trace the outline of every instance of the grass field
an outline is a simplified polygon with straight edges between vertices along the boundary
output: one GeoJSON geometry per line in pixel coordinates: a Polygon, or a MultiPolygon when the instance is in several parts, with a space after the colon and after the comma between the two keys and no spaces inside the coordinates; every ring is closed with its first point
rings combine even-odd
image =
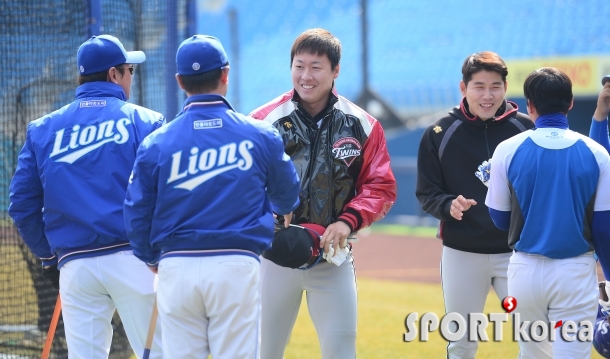
{"type": "MultiPolygon", "coordinates": [[[[439,284],[430,284],[381,280],[360,277],[358,279],[358,323],[357,354],[359,359],[393,359],[444,358],[446,343],[437,332],[431,333],[429,342],[403,342],[403,335],[405,331],[404,320],[409,313],[417,311],[420,315],[426,312],[433,312],[440,316],[444,311],[441,288],[439,284]]],[[[27,268],[18,247],[13,245],[0,245],[0,325],[36,324],[38,310],[34,292],[27,268]]],[[[317,338],[304,300],[285,355],[285,359],[317,359],[321,357],[317,338]]],[[[517,358],[518,345],[510,340],[512,328],[512,324],[506,323],[503,328],[505,341],[480,343],[477,359],[496,358],[517,358]]],[[[434,237],[436,229],[377,225],[372,229],[376,233],[392,234],[402,236],[411,236],[434,237]]],[[[494,293],[489,294],[485,312],[503,312],[494,293]]],[[[23,341],[23,333],[17,332],[4,333],[0,331],[0,341],[23,341]]],[[[592,358],[598,359],[603,358],[594,352],[592,358]]],[[[492,335],[491,326],[488,330],[488,336],[492,335]]]]}
{"type": "MultiPolygon", "coordinates": [[[[439,284],[410,283],[358,278],[359,305],[358,305],[359,315],[357,345],[357,355],[359,359],[414,359],[445,358],[446,343],[437,332],[431,333],[429,342],[403,342],[403,333],[405,332],[404,319],[411,312],[419,312],[420,316],[425,312],[435,312],[440,316],[444,311],[441,289],[439,284]]],[[[321,357],[318,343],[314,328],[308,315],[306,305],[303,303],[289,345],[286,351],[285,359],[317,359],[321,357]]],[[[477,359],[518,358],[518,343],[511,341],[512,323],[505,323],[503,327],[505,342],[481,342],[477,354],[477,359]]],[[[503,312],[497,297],[492,291],[488,297],[484,313],[494,312],[499,313],[503,312]]],[[[591,358],[600,359],[603,358],[593,350],[591,358]]],[[[491,325],[487,331],[489,337],[492,337],[491,325]]]]}

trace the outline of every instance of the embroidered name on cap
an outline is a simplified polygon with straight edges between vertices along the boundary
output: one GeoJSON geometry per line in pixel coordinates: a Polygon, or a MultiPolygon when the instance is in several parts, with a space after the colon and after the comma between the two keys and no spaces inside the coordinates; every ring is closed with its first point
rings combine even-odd
{"type": "Polygon", "coordinates": [[[213,119],[209,120],[202,120],[194,121],[194,129],[202,129],[221,128],[222,126],[222,119],[213,119]]]}
{"type": "Polygon", "coordinates": [[[106,101],[104,100],[91,100],[89,101],[81,101],[80,104],[80,108],[97,107],[105,107],[106,105],[106,101]]]}

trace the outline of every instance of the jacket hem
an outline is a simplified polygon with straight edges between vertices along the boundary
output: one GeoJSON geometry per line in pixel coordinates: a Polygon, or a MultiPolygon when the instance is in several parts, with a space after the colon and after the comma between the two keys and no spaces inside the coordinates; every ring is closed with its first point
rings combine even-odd
{"type": "Polygon", "coordinates": [[[260,262],[260,258],[258,254],[248,250],[238,249],[216,249],[214,250],[180,250],[170,251],[165,253],[161,255],[159,261],[165,258],[176,257],[200,257],[217,256],[238,255],[242,255],[251,257],[255,259],[260,262]]]}
{"type": "Polygon", "coordinates": [[[93,257],[111,254],[127,250],[131,250],[130,243],[122,243],[120,244],[112,245],[100,248],[84,249],[78,250],[74,250],[66,251],[58,253],[58,268],[59,268],[69,261],[76,259],[93,257]]]}
{"type": "Polygon", "coordinates": [[[481,254],[496,254],[511,253],[513,250],[507,247],[505,248],[492,248],[486,249],[472,248],[468,248],[460,246],[455,245],[451,243],[449,243],[445,240],[443,240],[443,245],[449,248],[461,251],[466,252],[481,254]]]}

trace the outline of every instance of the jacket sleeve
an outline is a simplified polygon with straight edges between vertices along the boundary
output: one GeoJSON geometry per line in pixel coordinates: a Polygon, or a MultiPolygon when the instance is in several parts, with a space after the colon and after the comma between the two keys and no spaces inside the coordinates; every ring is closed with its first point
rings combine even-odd
{"type": "Polygon", "coordinates": [[[591,124],[589,136],[591,138],[600,144],[610,153],[610,141],[608,131],[608,118],[600,122],[596,121],[593,119],[591,124]]]}
{"type": "Polygon", "coordinates": [[[446,221],[454,219],[450,214],[451,201],[458,196],[450,194],[445,192],[445,184],[438,152],[438,148],[432,139],[430,126],[424,132],[419,147],[417,161],[417,174],[416,195],[424,212],[425,212],[440,220],[446,221]]]}
{"type": "Polygon", "coordinates": [[[299,203],[300,182],[294,166],[290,158],[284,151],[284,145],[278,131],[273,126],[268,126],[271,133],[271,144],[268,146],[270,159],[269,169],[267,174],[266,187],[266,192],[271,203],[273,212],[282,215],[287,214],[293,211],[298,207],[299,203]]]}
{"type": "Polygon", "coordinates": [[[38,172],[37,162],[30,135],[31,124],[26,134],[26,141],[18,157],[18,164],[14,175],[10,185],[10,203],[8,211],[24,241],[33,253],[43,261],[43,265],[51,265],[57,263],[57,258],[52,252],[45,234],[45,226],[43,220],[44,194],[42,184],[38,172]]]}
{"type": "Polygon", "coordinates": [[[370,226],[374,222],[383,218],[389,211],[396,199],[397,193],[396,181],[390,166],[390,159],[383,130],[379,122],[375,121],[372,130],[363,147],[363,165],[360,173],[356,181],[356,195],[344,208],[343,212],[338,219],[348,225],[353,232],[362,228],[370,226]]]}
{"type": "Polygon", "coordinates": [[[155,208],[157,197],[157,188],[158,169],[153,161],[148,161],[147,157],[153,157],[147,152],[146,139],[138,150],[132,173],[129,182],[124,203],[124,219],[127,236],[130,242],[134,255],[151,267],[157,267],[160,253],[152,248],[150,241],[151,239],[152,220],[155,208]]]}

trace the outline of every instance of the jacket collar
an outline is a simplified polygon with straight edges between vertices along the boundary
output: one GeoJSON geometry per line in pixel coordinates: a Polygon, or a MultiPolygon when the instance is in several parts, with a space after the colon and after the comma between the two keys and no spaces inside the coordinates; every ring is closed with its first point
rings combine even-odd
{"type": "Polygon", "coordinates": [[[567,129],[569,128],[567,116],[561,113],[551,113],[549,114],[541,115],[536,119],[535,124],[535,128],[554,128],[567,129]]]}
{"type": "MultiPolygon", "coordinates": [[[[493,118],[489,120],[496,121],[501,121],[511,116],[518,111],[518,105],[511,101],[504,100],[503,103],[498,110],[493,118]]],[[[474,121],[483,122],[478,116],[471,114],[468,108],[468,104],[464,96],[460,104],[459,109],[463,117],[468,120],[474,122],[474,121]]]]}
{"type": "Polygon", "coordinates": [[[118,85],[111,82],[95,81],[97,82],[89,82],[79,86],[76,90],[76,98],[78,99],[92,97],[115,97],[124,101],[127,101],[126,95],[122,88],[118,85]]]}
{"type": "Polygon", "coordinates": [[[325,109],[313,117],[306,111],[302,107],[299,102],[300,98],[297,91],[294,88],[291,92],[292,97],[291,101],[295,104],[295,106],[306,118],[314,123],[316,123],[326,116],[334,106],[337,102],[339,97],[333,82],[333,86],[329,95],[329,101],[325,109]]]}
{"type": "Polygon", "coordinates": [[[200,108],[199,106],[208,106],[221,105],[233,111],[234,110],[228,101],[222,95],[216,94],[199,94],[197,95],[193,95],[187,98],[184,102],[183,108],[177,116],[182,114],[186,111],[190,109],[195,107],[200,108]]]}

